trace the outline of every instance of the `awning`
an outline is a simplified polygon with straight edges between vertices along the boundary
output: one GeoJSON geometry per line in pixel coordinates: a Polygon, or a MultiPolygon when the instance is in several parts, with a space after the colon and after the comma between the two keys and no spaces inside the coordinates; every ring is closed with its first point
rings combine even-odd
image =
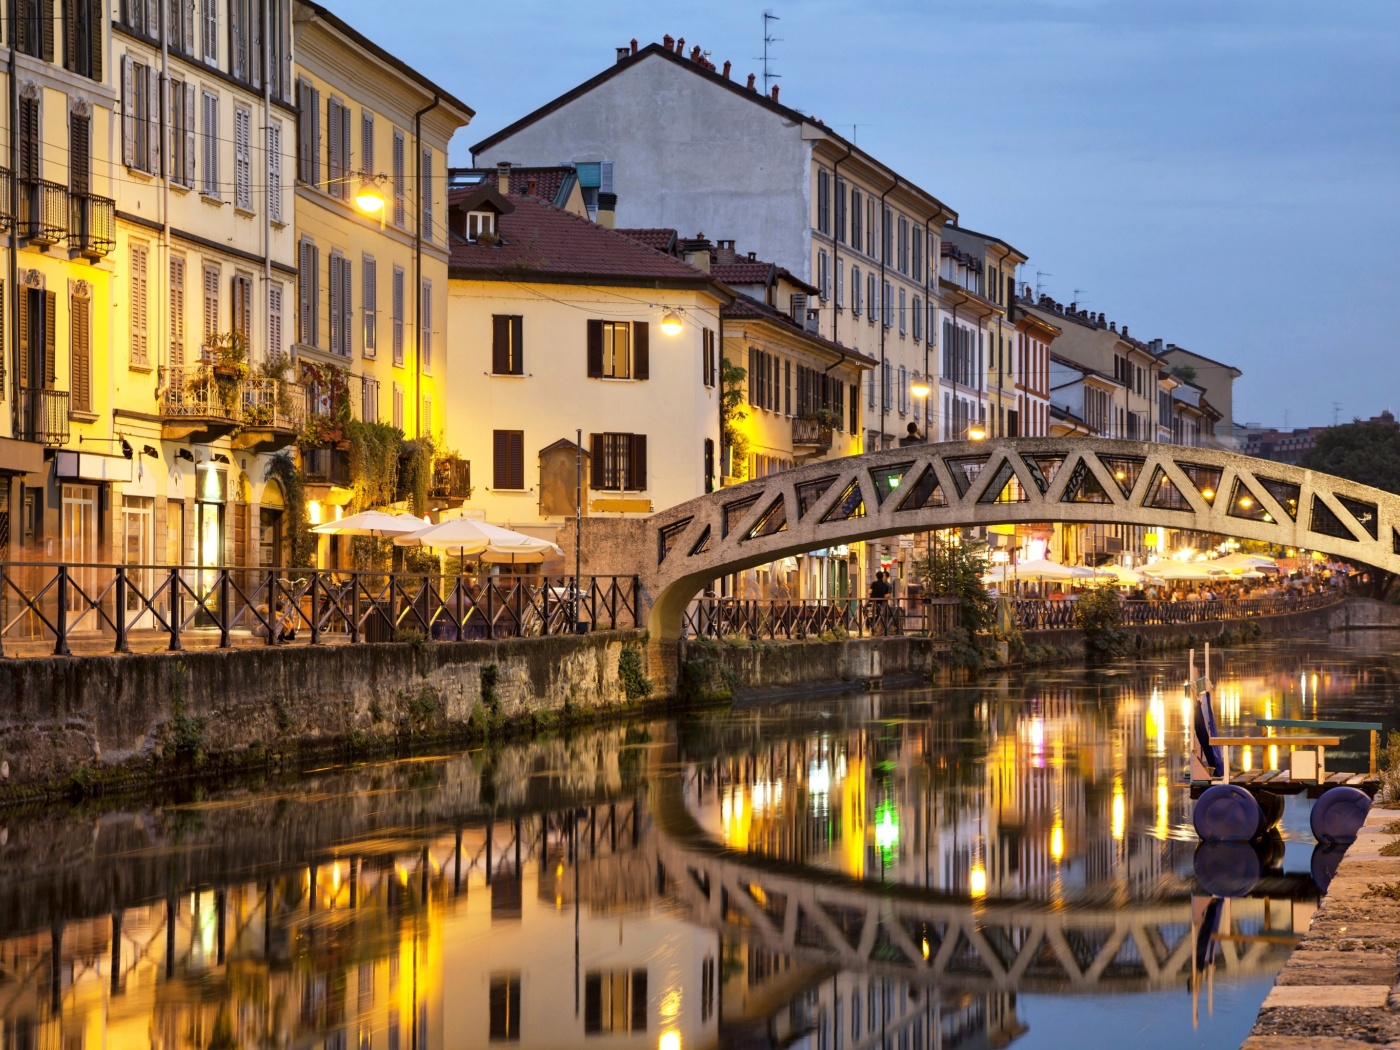
{"type": "Polygon", "coordinates": [[[115,482],[130,483],[133,478],[133,461],[120,455],[60,450],[55,455],[55,476],[60,479],[68,479],[98,482],[115,482]]]}

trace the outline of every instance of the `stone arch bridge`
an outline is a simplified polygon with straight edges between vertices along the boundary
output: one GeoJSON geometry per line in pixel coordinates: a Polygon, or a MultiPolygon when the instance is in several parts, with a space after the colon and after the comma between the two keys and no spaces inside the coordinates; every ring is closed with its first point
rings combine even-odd
{"type": "Polygon", "coordinates": [[[625,546],[641,582],[650,636],[663,646],[679,637],[683,609],[702,587],[721,576],[798,553],[885,536],[967,526],[1048,522],[1120,524],[1218,533],[1318,551],[1400,573],[1400,496],[1325,474],[1220,450],[1135,441],[1078,438],[1008,438],[907,446],[811,464],[704,495],[643,519],[615,523],[628,529],[625,546]]]}

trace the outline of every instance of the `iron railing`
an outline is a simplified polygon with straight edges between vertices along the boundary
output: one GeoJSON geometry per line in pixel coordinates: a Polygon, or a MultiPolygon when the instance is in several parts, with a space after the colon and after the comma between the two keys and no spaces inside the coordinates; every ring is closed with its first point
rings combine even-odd
{"type": "Polygon", "coordinates": [[[104,257],[114,250],[116,241],[115,201],[109,198],[83,193],[72,193],[71,198],[71,213],[68,237],[70,246],[89,258],[104,257]]]}
{"type": "Polygon", "coordinates": [[[14,212],[11,201],[11,196],[13,185],[13,172],[8,168],[3,166],[0,170],[0,229],[7,232],[11,229],[14,219],[14,212]]]}
{"type": "Polygon", "coordinates": [[[814,447],[823,451],[831,449],[833,441],[833,428],[831,424],[814,417],[797,417],[792,419],[792,445],[797,446],[814,447]]]}
{"type": "MultiPolygon", "coordinates": [[[[1128,626],[1199,623],[1277,615],[1322,607],[1343,599],[1343,593],[1339,590],[1325,593],[1245,599],[1223,599],[1202,601],[1122,600],[1123,623],[1128,626]]],[[[1016,599],[1014,608],[1016,625],[1020,630],[1069,629],[1077,627],[1075,613],[1076,601],[1069,599],[1016,599]]]]}
{"type": "Polygon", "coordinates": [[[67,235],[69,220],[69,192],[66,186],[46,180],[21,178],[19,190],[19,234],[32,242],[48,245],[56,244],[67,235]]]}
{"type": "Polygon", "coordinates": [[[210,419],[233,423],[238,420],[239,399],[236,385],[227,381],[222,384],[208,365],[192,365],[166,368],[164,372],[164,386],[161,397],[161,415],[167,418],[210,419]]]}
{"type": "Polygon", "coordinates": [[[639,583],[635,576],[584,576],[580,588],[573,577],[536,575],[472,577],[421,573],[140,565],[23,563],[0,563],[0,655],[69,655],[73,650],[129,652],[191,647],[501,639],[640,627],[639,583]]]}
{"type": "Polygon", "coordinates": [[[302,449],[303,472],[306,482],[314,484],[328,484],[347,488],[350,484],[349,452],[333,447],[316,447],[302,449]]]}
{"type": "Polygon", "coordinates": [[[239,389],[241,401],[241,421],[245,426],[299,432],[305,423],[306,399],[300,384],[269,377],[253,376],[241,381],[239,389]]]}
{"type": "Polygon", "coordinates": [[[958,599],[949,597],[878,599],[745,599],[726,597],[698,597],[688,605],[683,618],[682,633],[688,637],[737,637],[753,639],[802,639],[843,632],[848,635],[901,635],[945,637],[958,625],[958,599]]]}
{"type": "Polygon", "coordinates": [[[68,391],[24,387],[19,389],[20,423],[20,440],[40,443],[48,447],[58,447],[66,444],[69,438],[69,415],[70,395],[68,391]]]}
{"type": "Polygon", "coordinates": [[[456,457],[445,457],[437,460],[434,465],[434,473],[429,495],[434,498],[453,498],[468,499],[472,494],[470,467],[470,462],[456,457]]]}

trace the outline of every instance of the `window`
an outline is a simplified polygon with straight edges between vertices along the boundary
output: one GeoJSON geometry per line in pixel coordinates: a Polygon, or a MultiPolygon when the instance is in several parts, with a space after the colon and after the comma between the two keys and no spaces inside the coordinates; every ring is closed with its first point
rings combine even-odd
{"type": "Polygon", "coordinates": [[[923,230],[917,227],[913,230],[912,243],[912,253],[910,274],[915,283],[923,280],[922,262],[923,258],[923,243],[924,239],[923,230]]]}
{"type": "Polygon", "coordinates": [[[378,381],[368,376],[363,376],[362,381],[361,397],[362,401],[362,419],[367,422],[379,422],[378,393],[379,385],[378,381]]]}
{"type": "MultiPolygon", "coordinates": [[[[912,299],[912,334],[915,341],[919,341],[922,337],[922,302],[920,297],[916,295],[912,299]]],[[[904,293],[901,290],[901,297],[904,293]]]]}
{"type": "Polygon", "coordinates": [[[867,317],[869,323],[873,325],[877,321],[880,307],[879,300],[880,289],[876,274],[872,271],[867,276],[867,302],[868,306],[867,317]]]}
{"type": "Polygon", "coordinates": [[[103,80],[102,57],[102,30],[107,8],[99,0],[65,0],[64,7],[65,42],[65,67],[80,75],[99,81],[103,80]]]}
{"type": "Polygon", "coordinates": [[[404,347],[403,334],[405,274],[403,268],[394,266],[392,276],[392,349],[393,365],[399,367],[404,366],[404,347]]]}
{"type": "Polygon", "coordinates": [[[170,141],[171,151],[169,176],[173,182],[189,187],[194,186],[196,138],[195,129],[197,98],[195,84],[172,80],[170,94],[172,132],[170,141]]]}
{"type": "Polygon", "coordinates": [[[203,308],[202,325],[203,345],[210,345],[219,333],[219,289],[220,271],[217,266],[206,265],[203,271],[203,308]]]}
{"type": "Polygon", "coordinates": [[[467,238],[469,242],[476,243],[484,234],[488,239],[496,237],[496,213],[489,211],[470,211],[467,217],[467,238]]]}
{"type": "MultiPolygon", "coordinates": [[[[218,0],[203,0],[202,37],[204,61],[217,66],[219,60],[218,49],[218,0]]],[[[127,0],[130,2],[139,5],[143,0],[127,0]]]]}
{"type": "Polygon", "coordinates": [[[394,202],[394,224],[402,229],[405,225],[406,207],[405,141],[402,132],[395,130],[393,137],[393,166],[394,202]]]}
{"type": "Polygon", "coordinates": [[[298,282],[299,303],[298,308],[298,340],[303,345],[317,347],[319,338],[319,250],[312,240],[304,240],[300,243],[298,282]]]}
{"type": "Polygon", "coordinates": [[[859,392],[857,384],[851,384],[849,404],[850,408],[849,433],[855,436],[859,431],[859,392]]]}
{"type": "Polygon", "coordinates": [[[838,310],[844,308],[844,260],[837,258],[835,262],[835,305],[838,310]]]}
{"type": "Polygon", "coordinates": [[[716,335],[713,329],[702,328],[702,381],[704,386],[708,388],[715,387],[717,380],[716,335]]]}
{"type": "Polygon", "coordinates": [[[231,301],[230,330],[235,334],[241,336],[245,347],[251,346],[252,319],[252,301],[253,283],[251,277],[242,274],[233,276],[231,284],[231,301]]]}
{"type": "Polygon", "coordinates": [[[906,289],[900,288],[898,294],[899,305],[898,308],[899,330],[901,337],[908,333],[907,332],[906,289]]]}
{"type": "Polygon", "coordinates": [[[523,375],[523,317],[519,315],[492,315],[492,373],[499,375],[523,375]]]}
{"type": "Polygon", "coordinates": [[[154,174],[159,172],[159,120],[160,116],[158,76],[154,68],[135,62],[128,56],[122,56],[123,161],[128,167],[154,174]]]}
{"type": "Polygon", "coordinates": [[[591,471],[590,488],[601,491],[644,491],[647,486],[646,468],[647,456],[647,435],[611,433],[591,434],[591,471]]]}
{"type": "Polygon", "coordinates": [[[861,273],[858,266],[853,265],[851,270],[852,288],[852,312],[854,316],[859,317],[862,311],[862,292],[861,273]]]}
{"type": "Polygon", "coordinates": [[[894,323],[894,303],[893,288],[890,282],[886,280],[883,284],[882,291],[882,303],[881,307],[883,316],[884,326],[889,329],[894,323]]]}
{"type": "Polygon", "coordinates": [[[893,404],[893,373],[888,360],[882,362],[880,367],[881,375],[881,393],[882,405],[885,410],[889,410],[893,404]]]}
{"type": "Polygon", "coordinates": [[[830,234],[831,230],[830,179],[830,174],[824,170],[819,170],[817,176],[817,218],[816,222],[818,231],[824,234],[830,234]]]}
{"type": "Polygon", "coordinates": [[[280,100],[289,101],[292,81],[292,40],[290,3],[286,0],[272,0],[269,6],[271,13],[271,23],[267,28],[270,39],[270,66],[268,73],[273,95],[280,100]]]}
{"type": "Polygon", "coordinates": [[[252,116],[250,110],[240,106],[235,108],[234,140],[235,160],[235,206],[246,211],[252,211],[251,160],[251,128],[252,116]]]}
{"type": "Polygon", "coordinates": [[[838,175],[835,179],[835,201],[834,216],[835,222],[834,237],[837,243],[844,243],[846,239],[846,212],[847,208],[846,193],[846,184],[838,175]]]}
{"type": "Polygon", "coordinates": [[[831,297],[830,276],[830,256],[825,250],[819,250],[818,255],[818,282],[820,298],[827,301],[831,297]]]}
{"type": "Polygon", "coordinates": [[[401,384],[394,382],[392,396],[392,424],[396,429],[404,430],[404,390],[401,384]]]}
{"type": "Polygon", "coordinates": [[[523,431],[513,430],[494,430],[493,435],[493,490],[521,490],[525,489],[524,478],[523,431]]]}
{"type": "Polygon", "coordinates": [[[90,192],[91,180],[91,118],[73,112],[70,116],[69,135],[69,167],[70,191],[76,195],[85,195],[90,192]]]}
{"type": "Polygon", "coordinates": [[[220,195],[218,162],[219,148],[219,115],[218,94],[205,90],[202,101],[203,111],[202,127],[203,133],[203,195],[218,199],[220,195]]]}
{"type": "Polygon", "coordinates": [[[876,258],[877,228],[878,219],[877,210],[877,203],[874,198],[866,197],[866,254],[872,258],[876,258]]]}
{"type": "Polygon", "coordinates": [[[907,414],[909,410],[909,373],[905,365],[901,364],[898,369],[898,392],[897,397],[898,409],[901,414],[907,414]]]}
{"type": "Polygon", "coordinates": [[[351,289],[351,262],[338,252],[332,252],[329,261],[329,298],[330,352],[346,357],[350,356],[353,309],[351,289]]]}
{"type": "Polygon", "coordinates": [[[377,352],[377,264],[373,257],[366,255],[362,257],[362,300],[363,330],[363,357],[374,358],[377,352]]]}
{"type": "Polygon", "coordinates": [[[344,201],[349,198],[350,188],[348,184],[350,176],[350,110],[338,99],[332,96],[327,104],[328,143],[327,162],[327,193],[344,201]]]}
{"type": "Polygon", "coordinates": [[[434,238],[433,183],[433,157],[431,149],[423,149],[421,156],[421,170],[418,190],[421,198],[422,237],[430,243],[434,238]]]}
{"type": "Polygon", "coordinates": [[[488,1033],[490,1041],[520,1041],[521,978],[519,973],[491,974],[489,984],[489,1026],[488,1033]]]}
{"type": "Polygon", "coordinates": [[[283,354],[283,287],[281,283],[273,281],[268,286],[268,326],[269,330],[268,349],[269,356],[283,354]]]}
{"type": "Polygon", "coordinates": [[[907,218],[901,215],[898,219],[897,228],[897,249],[896,264],[899,271],[907,274],[909,270],[909,223],[907,218]]]}
{"type": "Polygon", "coordinates": [[[54,59],[53,0],[17,0],[17,23],[16,42],[18,50],[24,54],[50,61],[54,59]]]}
{"type": "Polygon", "coordinates": [[[70,303],[71,405],[76,412],[93,412],[92,387],[91,303],[88,282],[77,282],[70,303]]]}
{"type": "Polygon", "coordinates": [[[862,240],[862,209],[861,192],[853,187],[850,193],[851,210],[850,221],[850,244],[857,251],[861,250],[862,240]]]}
{"type": "Polygon", "coordinates": [[[236,78],[247,79],[249,74],[249,35],[248,16],[249,0],[228,0],[229,22],[229,70],[236,78]]]}
{"type": "Polygon", "coordinates": [[[19,107],[20,123],[19,176],[21,180],[36,180],[42,178],[42,128],[40,116],[39,102],[37,98],[21,98],[19,107]]]}
{"type": "Polygon", "coordinates": [[[645,1031],[647,1026],[647,969],[637,969],[632,971],[586,972],[584,984],[584,1030],[586,1034],[645,1031]]]}
{"type": "Polygon", "coordinates": [[[426,435],[430,435],[432,431],[432,398],[426,395],[422,400],[420,410],[419,433],[426,435]]]}
{"type": "Polygon", "coordinates": [[[621,322],[590,320],[587,325],[587,373],[589,377],[644,380],[649,378],[649,326],[647,322],[621,322]]]}
{"type": "Polygon", "coordinates": [[[193,53],[195,49],[193,5],[179,0],[170,0],[166,21],[166,40],[171,51],[183,54],[193,53]]]}
{"type": "Polygon", "coordinates": [[[320,183],[320,91],[304,80],[298,83],[298,103],[299,107],[298,132],[298,162],[297,177],[299,181],[315,186],[320,183]]]}
{"type": "Polygon", "coordinates": [[[361,120],[361,170],[371,176],[376,174],[374,164],[374,115],[367,110],[362,109],[361,120]]]}
{"type": "Polygon", "coordinates": [[[146,245],[133,243],[130,248],[131,258],[130,283],[131,336],[130,365],[141,368],[149,368],[148,335],[148,277],[147,273],[148,249],[146,245]]]}
{"type": "Polygon", "coordinates": [[[172,368],[181,368],[186,364],[185,327],[185,280],[186,266],[185,259],[180,256],[172,256],[170,260],[170,274],[169,301],[170,315],[169,327],[170,333],[169,362],[172,368]]]}
{"type": "Polygon", "coordinates": [[[267,128],[267,185],[266,189],[268,216],[275,223],[281,223],[283,214],[281,170],[282,128],[279,121],[269,121],[267,128]]]}
{"type": "Polygon", "coordinates": [[[432,288],[430,280],[424,280],[422,284],[421,299],[421,321],[419,350],[420,358],[419,363],[421,368],[424,372],[431,373],[433,361],[432,351],[433,347],[432,338],[432,288]]]}

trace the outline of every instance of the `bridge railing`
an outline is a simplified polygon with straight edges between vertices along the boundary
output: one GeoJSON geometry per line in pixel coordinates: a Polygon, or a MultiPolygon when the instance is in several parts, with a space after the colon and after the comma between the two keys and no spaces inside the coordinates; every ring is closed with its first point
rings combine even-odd
{"type": "MultiPolygon", "coordinates": [[[[1230,598],[1196,601],[1126,600],[1122,602],[1124,624],[1129,626],[1198,623],[1276,615],[1322,607],[1340,601],[1344,594],[1337,591],[1306,595],[1288,595],[1243,599],[1230,598]]],[[[1015,618],[1019,630],[1063,629],[1076,627],[1075,612],[1077,602],[1072,599],[1016,599],[1015,618]]]]}
{"type": "Polygon", "coordinates": [[[957,626],[958,599],[943,597],[905,597],[885,599],[753,599],[707,596],[692,600],[684,615],[682,628],[684,637],[739,637],[753,639],[794,639],[815,638],[825,634],[844,634],[856,637],[890,635],[945,637],[957,626]]]}
{"type": "Polygon", "coordinates": [[[75,646],[84,651],[180,650],[187,646],[225,648],[250,645],[353,643],[425,640],[489,640],[640,627],[642,618],[636,576],[583,576],[504,575],[477,577],[423,573],[307,569],[0,562],[0,655],[69,655],[75,646]]]}

